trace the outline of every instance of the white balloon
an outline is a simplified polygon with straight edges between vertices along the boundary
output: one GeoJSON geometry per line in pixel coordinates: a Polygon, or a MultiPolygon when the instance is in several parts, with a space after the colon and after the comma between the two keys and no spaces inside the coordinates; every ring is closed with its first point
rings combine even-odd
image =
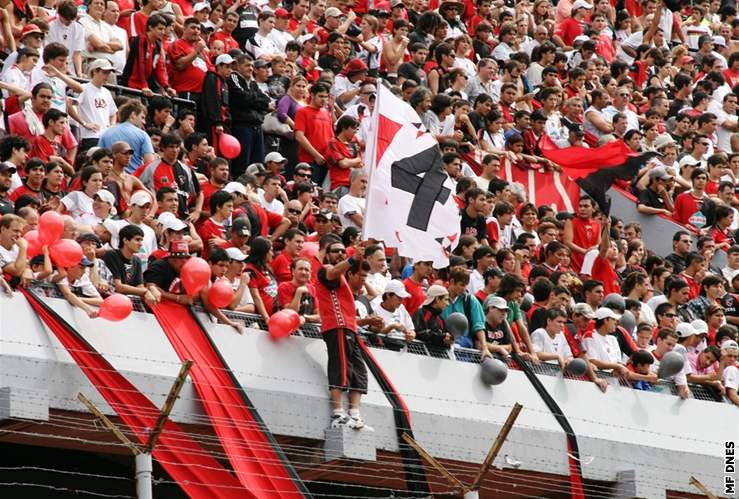
{"type": "Polygon", "coordinates": [[[497,359],[486,358],[481,364],[480,376],[483,383],[487,385],[499,385],[506,380],[508,372],[508,368],[505,363],[497,359]]]}

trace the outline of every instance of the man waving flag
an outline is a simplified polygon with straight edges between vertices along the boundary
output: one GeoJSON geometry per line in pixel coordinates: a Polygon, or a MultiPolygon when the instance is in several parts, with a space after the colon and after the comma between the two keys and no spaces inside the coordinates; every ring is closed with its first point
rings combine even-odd
{"type": "Polygon", "coordinates": [[[443,168],[438,143],[424,128],[418,115],[408,104],[396,97],[380,84],[370,129],[370,135],[365,154],[365,163],[368,169],[369,181],[363,230],[363,237],[383,241],[387,247],[396,247],[400,255],[422,261],[432,261],[436,269],[447,266],[451,249],[457,244],[460,231],[460,213],[453,199],[454,185],[443,168]]]}

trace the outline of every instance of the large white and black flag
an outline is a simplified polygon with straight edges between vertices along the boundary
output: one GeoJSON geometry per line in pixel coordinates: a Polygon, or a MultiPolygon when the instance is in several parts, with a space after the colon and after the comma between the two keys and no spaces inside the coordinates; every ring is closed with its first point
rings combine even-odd
{"type": "Polygon", "coordinates": [[[438,143],[424,128],[418,114],[408,105],[380,84],[370,129],[370,135],[365,154],[369,177],[363,233],[364,238],[373,238],[384,242],[386,246],[398,248],[399,255],[421,261],[433,261],[435,269],[447,266],[451,249],[457,244],[460,230],[460,219],[459,210],[453,198],[454,190],[453,183],[443,168],[438,143]]]}

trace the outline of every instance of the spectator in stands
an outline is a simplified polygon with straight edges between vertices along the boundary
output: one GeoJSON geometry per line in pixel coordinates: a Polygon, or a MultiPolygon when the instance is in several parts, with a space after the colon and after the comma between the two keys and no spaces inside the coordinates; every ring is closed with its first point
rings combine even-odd
{"type": "Polygon", "coordinates": [[[31,279],[31,270],[28,266],[28,260],[27,256],[28,242],[21,235],[24,224],[24,220],[14,214],[4,214],[0,223],[0,268],[5,275],[10,276],[11,279],[19,279],[25,282],[31,279]]]}
{"type": "Polygon", "coordinates": [[[296,228],[290,228],[285,233],[283,237],[284,247],[278,256],[274,258],[270,266],[279,285],[280,284],[294,279],[293,263],[300,254],[302,250],[305,239],[305,233],[296,228]]]}
{"type": "Polygon", "coordinates": [[[141,165],[150,163],[155,160],[154,151],[151,139],[147,133],[143,130],[147,109],[140,101],[131,100],[119,108],[119,124],[111,127],[101,135],[98,146],[111,149],[113,144],[120,141],[127,142],[133,151],[126,168],[126,173],[134,173],[141,165]]]}
{"type": "Polygon", "coordinates": [[[466,289],[469,283],[469,274],[464,270],[453,270],[449,276],[449,284],[447,288],[449,293],[449,303],[442,313],[442,317],[445,321],[450,314],[457,312],[461,313],[467,317],[469,326],[465,334],[456,339],[457,343],[466,348],[476,348],[480,349],[483,357],[491,355],[485,345],[485,315],[482,307],[479,301],[475,299],[467,293],[466,289]]]}
{"type": "Polygon", "coordinates": [[[360,168],[352,170],[349,179],[349,188],[347,193],[340,198],[337,208],[340,222],[343,227],[354,227],[361,230],[364,222],[366,200],[365,199],[365,194],[368,182],[368,174],[360,168]]]}
{"type": "Polygon", "coordinates": [[[470,275],[470,283],[467,290],[473,295],[485,287],[484,276],[485,271],[495,264],[495,252],[488,246],[484,245],[479,247],[474,251],[472,259],[473,269],[470,275]]]}
{"type": "MultiPolygon", "coordinates": [[[[177,95],[175,91],[170,85],[166,69],[166,56],[163,44],[167,23],[166,18],[158,14],[152,14],[146,22],[146,33],[130,38],[130,52],[121,78],[125,85],[142,91],[144,96],[150,97],[155,93],[165,92],[171,96],[177,95]]],[[[102,4],[104,0],[94,0],[102,4]]]]}
{"type": "Polygon", "coordinates": [[[194,18],[187,18],[184,23],[182,36],[169,46],[167,53],[168,57],[175,69],[171,72],[171,83],[178,96],[193,101],[197,107],[201,100],[201,94],[206,73],[213,70],[212,59],[205,40],[201,37],[201,24],[194,18]]]}
{"type": "Polygon", "coordinates": [[[445,287],[437,285],[433,285],[429,287],[421,307],[413,315],[413,322],[417,339],[431,346],[446,348],[450,348],[454,341],[453,336],[446,329],[444,321],[441,317],[442,312],[447,306],[449,302],[449,293],[445,287]]]}
{"type": "Polygon", "coordinates": [[[328,171],[325,165],[328,143],[333,136],[333,127],[331,117],[325,109],[329,94],[329,87],[323,83],[317,83],[310,87],[310,104],[298,110],[295,116],[295,138],[300,146],[298,160],[313,164],[313,181],[320,185],[324,180],[328,171]]]}
{"type": "Polygon", "coordinates": [[[206,258],[210,250],[216,247],[222,247],[227,243],[226,236],[225,224],[229,221],[233,211],[234,205],[231,193],[220,190],[212,194],[210,201],[210,210],[211,216],[201,224],[198,232],[203,242],[202,256],[206,258]]]}
{"type": "Polygon", "coordinates": [[[663,167],[655,167],[649,171],[647,175],[649,180],[647,187],[639,193],[637,208],[640,213],[647,214],[662,214],[671,216],[674,208],[673,202],[670,194],[666,186],[668,181],[673,178],[663,167]]]}
{"type": "Polygon", "coordinates": [[[90,81],[82,85],[82,91],[77,99],[77,107],[69,107],[69,114],[81,125],[80,132],[81,139],[78,152],[83,153],[98,144],[100,137],[109,127],[114,125],[116,120],[117,107],[109,90],[103,86],[108,80],[114,68],[107,59],[98,59],[89,64],[90,81]]]}
{"type": "Polygon", "coordinates": [[[228,54],[221,54],[215,59],[213,68],[207,71],[204,77],[200,102],[198,109],[199,123],[199,130],[206,133],[209,143],[215,147],[219,153],[219,136],[225,132],[227,123],[230,122],[230,84],[235,60],[228,54]]]}
{"type": "Polygon", "coordinates": [[[726,340],[721,347],[721,358],[719,364],[719,371],[721,374],[722,383],[725,389],[726,397],[734,404],[739,406],[739,370],[737,367],[737,360],[739,357],[739,347],[736,341],[732,340],[726,340]]]}
{"type": "Polygon", "coordinates": [[[582,291],[584,300],[592,309],[597,310],[602,304],[605,294],[603,282],[591,279],[583,282],[582,291]]]}
{"type": "Polygon", "coordinates": [[[695,229],[703,229],[707,224],[707,214],[713,207],[713,203],[705,192],[705,188],[708,180],[707,172],[702,168],[695,168],[692,173],[690,178],[692,186],[692,190],[679,194],[675,200],[675,208],[674,217],[676,221],[682,224],[691,226],[695,229]]]}
{"type": "MultiPolygon", "coordinates": [[[[603,225],[597,254],[593,262],[591,270],[589,274],[593,279],[603,283],[603,292],[606,294],[617,293],[621,292],[618,275],[615,269],[619,256],[619,252],[616,242],[610,239],[610,220],[603,225]]],[[[582,274],[587,274],[584,268],[582,274]]]]}
{"type": "Polygon", "coordinates": [[[290,263],[291,279],[280,283],[277,290],[278,303],[281,308],[291,309],[297,312],[309,322],[318,322],[320,318],[317,307],[315,286],[310,282],[311,276],[311,262],[305,258],[300,257],[293,259],[290,263]]]}
{"type": "Polygon", "coordinates": [[[601,225],[593,218],[595,208],[594,201],[588,197],[583,197],[579,200],[577,217],[565,222],[565,227],[564,242],[571,251],[571,262],[575,271],[580,271],[583,261],[585,253],[592,248],[598,247],[600,242],[601,225]]]}
{"type": "Polygon", "coordinates": [[[93,266],[92,262],[83,256],[81,261],[77,264],[66,268],[59,268],[56,275],[57,285],[64,298],[74,306],[81,309],[91,318],[96,318],[98,314],[98,310],[93,307],[98,307],[102,304],[103,300],[98,291],[92,283],[87,272],[93,266]]]}
{"type": "Polygon", "coordinates": [[[406,291],[401,281],[397,280],[391,280],[387,284],[383,293],[372,301],[372,306],[376,315],[383,319],[383,326],[380,332],[385,336],[384,343],[391,347],[399,347],[404,343],[409,343],[415,339],[415,329],[410,315],[403,305],[403,300],[409,298],[410,294],[406,291]]]}
{"type": "MultiPolygon", "coordinates": [[[[208,261],[211,271],[210,281],[212,282],[225,277],[231,262],[231,258],[225,250],[221,248],[214,248],[209,252],[208,261]]],[[[245,330],[244,325],[231,319],[227,316],[210,302],[209,293],[209,286],[204,286],[199,293],[199,297],[208,313],[215,317],[219,323],[227,325],[234,328],[239,334],[243,334],[245,330]]]]}
{"type": "Polygon", "coordinates": [[[116,292],[139,296],[147,303],[151,304],[160,302],[162,295],[157,290],[144,287],[142,260],[139,256],[144,240],[144,232],[138,225],[130,224],[121,228],[118,234],[118,249],[112,249],[107,251],[102,258],[112,275],[112,282],[116,292]]]}
{"type": "Polygon", "coordinates": [[[57,211],[68,214],[77,221],[83,221],[87,216],[94,215],[93,204],[95,194],[102,188],[103,180],[102,174],[93,166],[89,166],[82,169],[80,173],[81,185],[82,190],[76,191],[72,191],[61,199],[57,211]]]}
{"type": "MultiPolygon", "coordinates": [[[[679,337],[678,332],[668,329],[659,330],[654,347],[650,352],[655,360],[650,366],[651,372],[657,374],[659,370],[660,361],[665,354],[670,352],[674,349],[679,337]]],[[[675,384],[679,396],[684,399],[689,398],[689,393],[687,383],[687,374],[690,373],[690,366],[686,357],[682,371],[670,378],[675,384]]],[[[685,323],[678,325],[678,331],[683,327],[686,329],[693,329],[690,324],[685,323]]]]}
{"type": "Polygon", "coordinates": [[[273,275],[269,265],[273,258],[272,244],[269,240],[263,237],[257,237],[252,240],[251,247],[251,252],[248,257],[246,270],[249,274],[250,278],[249,288],[253,298],[257,313],[262,316],[265,322],[268,321],[270,316],[276,311],[277,303],[277,282],[273,275]]]}
{"type": "Polygon", "coordinates": [[[545,362],[556,361],[564,372],[567,365],[573,358],[573,356],[563,332],[567,319],[566,313],[560,309],[556,308],[545,310],[545,326],[534,330],[531,335],[535,353],[540,360],[545,362]]]}
{"type": "Polygon", "coordinates": [[[622,362],[621,351],[617,340],[614,334],[620,316],[614,312],[610,308],[600,307],[595,314],[595,328],[591,336],[587,337],[583,340],[583,344],[588,354],[589,359],[596,369],[611,370],[616,374],[620,376],[625,376],[628,371],[622,362]]]}
{"type": "Polygon", "coordinates": [[[402,281],[410,296],[404,301],[404,305],[409,314],[414,318],[417,311],[422,307],[428,296],[423,287],[427,286],[427,282],[433,271],[432,261],[414,261],[412,268],[412,274],[402,281]]]}
{"type": "Polygon", "coordinates": [[[692,244],[692,238],[689,232],[682,230],[678,230],[673,236],[673,252],[666,257],[665,260],[672,264],[673,271],[677,274],[682,272],[685,268],[687,255],[689,254],[692,244]]]}
{"type": "Polygon", "coordinates": [[[483,308],[485,311],[485,329],[478,334],[478,347],[483,351],[488,352],[488,355],[497,355],[505,359],[509,357],[512,351],[520,355],[520,351],[511,331],[510,325],[506,319],[506,314],[510,311],[504,299],[498,296],[488,296],[483,304],[483,308]]]}
{"type": "Polygon", "coordinates": [[[180,271],[182,267],[190,257],[187,241],[181,240],[170,241],[169,251],[165,258],[159,259],[148,265],[143,277],[147,291],[153,296],[157,296],[157,294],[162,298],[173,301],[179,304],[190,305],[193,303],[193,298],[187,295],[181,286],[181,282],[179,278],[180,271]]]}

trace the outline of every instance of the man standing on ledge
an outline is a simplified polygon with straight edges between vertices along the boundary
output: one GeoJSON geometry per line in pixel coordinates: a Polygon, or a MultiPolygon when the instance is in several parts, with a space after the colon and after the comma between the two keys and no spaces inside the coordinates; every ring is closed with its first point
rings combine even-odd
{"type": "Polygon", "coordinates": [[[344,275],[356,261],[361,261],[364,256],[364,246],[356,246],[355,255],[346,259],[346,248],[342,242],[331,242],[326,249],[326,264],[318,270],[318,279],[316,285],[316,292],[323,336],[328,352],[328,375],[330,395],[332,406],[331,428],[338,428],[343,425],[358,430],[363,428],[371,430],[365,423],[360,414],[361,395],[367,393],[367,371],[357,336],[356,311],[353,293],[344,275]],[[343,392],[349,390],[349,412],[347,417],[343,407],[343,392]]]}

